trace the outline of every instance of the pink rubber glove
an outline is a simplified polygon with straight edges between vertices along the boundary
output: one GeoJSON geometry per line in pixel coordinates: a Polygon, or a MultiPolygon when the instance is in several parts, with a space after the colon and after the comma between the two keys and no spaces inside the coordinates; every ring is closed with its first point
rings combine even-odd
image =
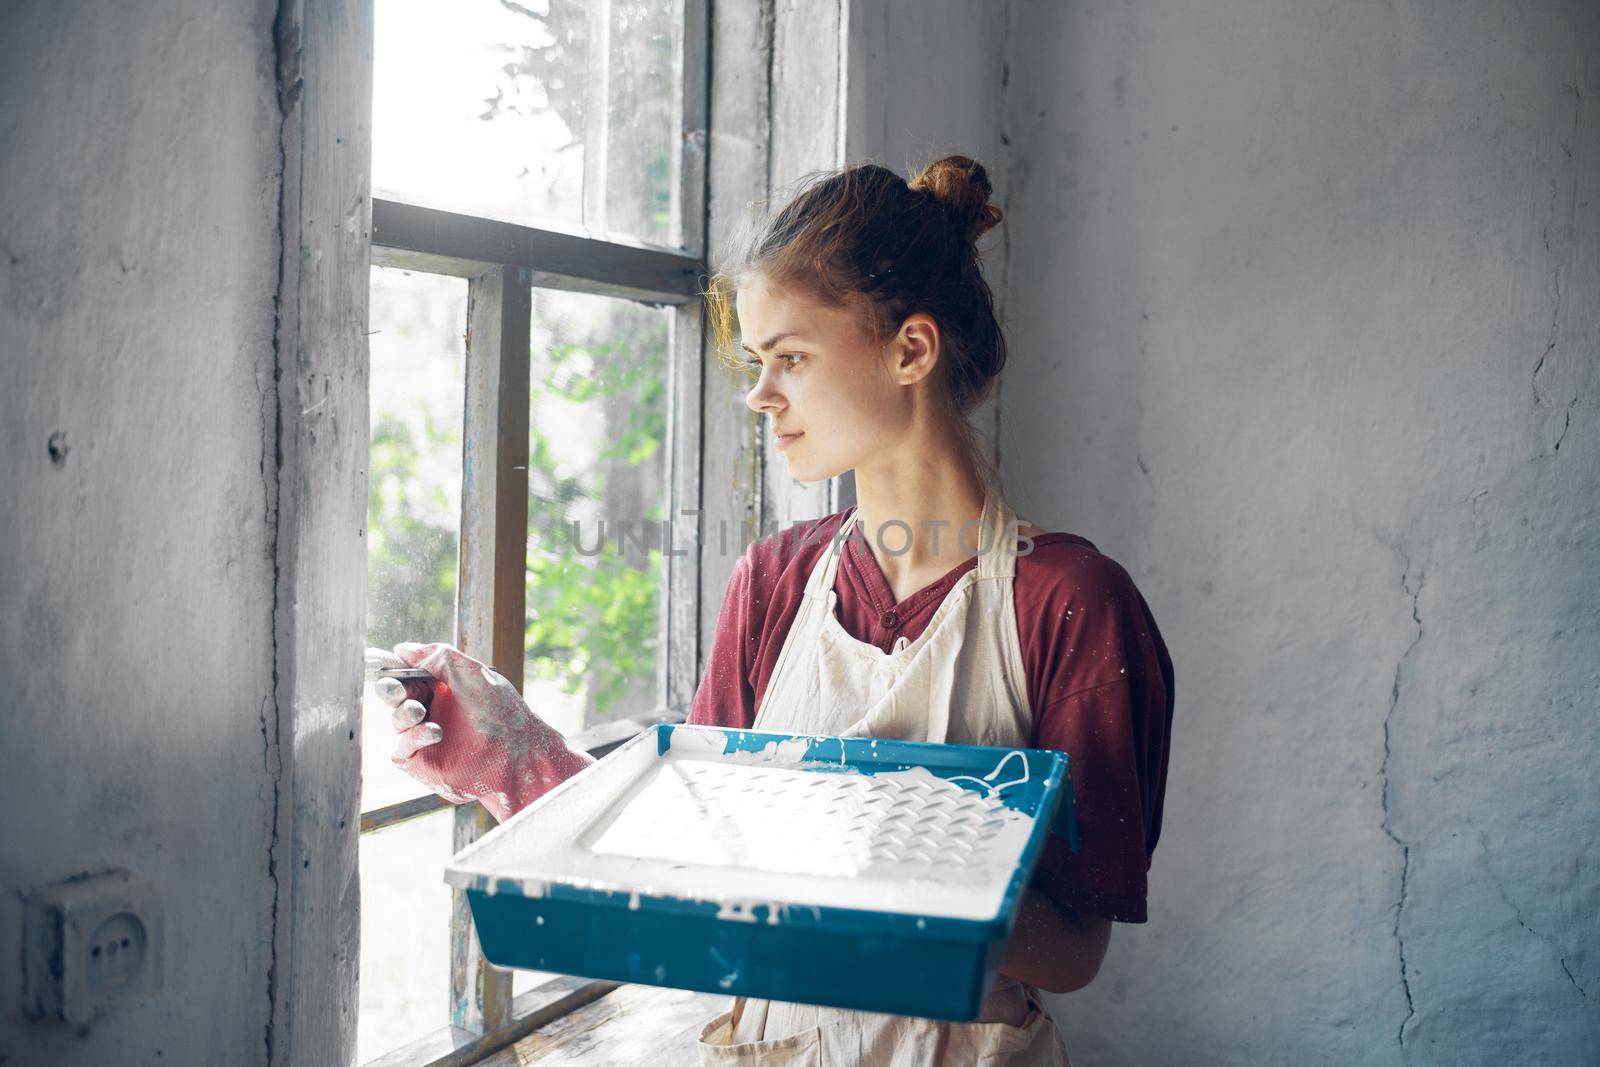
{"type": "Polygon", "coordinates": [[[476,799],[501,823],[558,784],[595,762],[592,757],[569,746],[562,734],[531,711],[513,686],[502,676],[448,644],[403,643],[393,650],[368,649],[368,662],[378,666],[411,666],[427,670],[435,681],[406,683],[380,678],[375,686],[380,696],[394,708],[393,723],[398,735],[393,763],[446,798],[458,803],[476,799]]]}

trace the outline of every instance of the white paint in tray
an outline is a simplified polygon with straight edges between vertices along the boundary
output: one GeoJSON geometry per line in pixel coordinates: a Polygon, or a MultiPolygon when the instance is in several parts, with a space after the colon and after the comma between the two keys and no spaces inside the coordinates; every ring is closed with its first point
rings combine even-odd
{"type": "Polygon", "coordinates": [[[765,904],[774,923],[794,908],[835,907],[978,920],[994,919],[1034,824],[1032,818],[1000,803],[1007,768],[1027,774],[1020,752],[1006,757],[984,781],[986,793],[963,788],[922,768],[866,774],[838,764],[805,764],[805,740],[771,744],[763,752],[723,754],[720,732],[677,729],[668,754],[657,756],[654,745],[631,745],[569,781],[456,859],[448,877],[453,883],[513,881],[525,895],[541,895],[550,883],[627,892],[634,908],[641,894],[718,902],[720,918],[756,921],[754,909],[765,904]]]}

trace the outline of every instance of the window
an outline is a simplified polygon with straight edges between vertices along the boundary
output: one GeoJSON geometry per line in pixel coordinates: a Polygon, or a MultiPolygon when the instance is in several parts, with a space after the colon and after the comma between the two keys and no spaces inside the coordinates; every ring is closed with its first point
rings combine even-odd
{"type": "MultiPolygon", "coordinates": [[[[697,576],[691,542],[700,461],[687,428],[699,426],[703,252],[706,9],[703,0],[461,0],[375,0],[368,640],[385,648],[404,640],[450,640],[520,684],[532,708],[591,751],[605,751],[652,720],[682,718],[696,678],[697,576]]],[[[608,983],[501,972],[481,960],[464,901],[441,882],[444,862],[491,824],[480,805],[449,806],[391,766],[388,709],[369,693],[363,715],[359,1060],[389,1063],[467,1062],[612,989],[608,983]]]]}

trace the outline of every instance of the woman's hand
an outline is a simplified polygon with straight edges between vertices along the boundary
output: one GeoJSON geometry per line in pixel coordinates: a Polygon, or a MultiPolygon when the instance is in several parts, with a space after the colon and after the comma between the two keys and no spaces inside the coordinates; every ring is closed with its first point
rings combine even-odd
{"type": "Polygon", "coordinates": [[[594,761],[588,754],[570,748],[562,734],[534,714],[508,680],[450,645],[405,643],[393,650],[368,649],[369,667],[420,667],[433,675],[433,681],[404,683],[390,678],[377,679],[376,692],[393,708],[392,721],[398,736],[392,762],[445,798],[458,803],[477,799],[501,822],[594,761]]]}

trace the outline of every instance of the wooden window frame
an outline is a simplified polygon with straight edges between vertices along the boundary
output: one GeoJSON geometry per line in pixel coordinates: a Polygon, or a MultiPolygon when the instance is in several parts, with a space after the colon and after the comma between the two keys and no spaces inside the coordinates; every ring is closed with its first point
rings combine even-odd
{"type": "MultiPolygon", "coordinates": [[[[671,231],[680,244],[679,251],[587,237],[387,200],[372,201],[371,263],[468,279],[463,483],[456,641],[464,652],[493,664],[520,690],[524,649],[532,292],[536,288],[575,291],[671,308],[666,457],[669,519],[700,514],[703,339],[702,285],[706,270],[709,0],[684,0],[675,130],[680,148],[673,178],[671,231]]],[[[467,1064],[476,1061],[610,992],[618,983],[560,977],[513,999],[510,975],[482,958],[464,893],[452,889],[450,992],[450,1025],[372,1061],[385,1067],[467,1064]]],[[[603,755],[655,721],[684,721],[697,683],[701,633],[699,552],[663,553],[663,599],[658,621],[657,691],[665,696],[662,705],[641,717],[602,724],[569,739],[595,756],[603,755]]],[[[431,793],[361,812],[357,833],[366,834],[453,806],[453,848],[465,848],[494,824],[479,803],[455,805],[431,793]]]]}

